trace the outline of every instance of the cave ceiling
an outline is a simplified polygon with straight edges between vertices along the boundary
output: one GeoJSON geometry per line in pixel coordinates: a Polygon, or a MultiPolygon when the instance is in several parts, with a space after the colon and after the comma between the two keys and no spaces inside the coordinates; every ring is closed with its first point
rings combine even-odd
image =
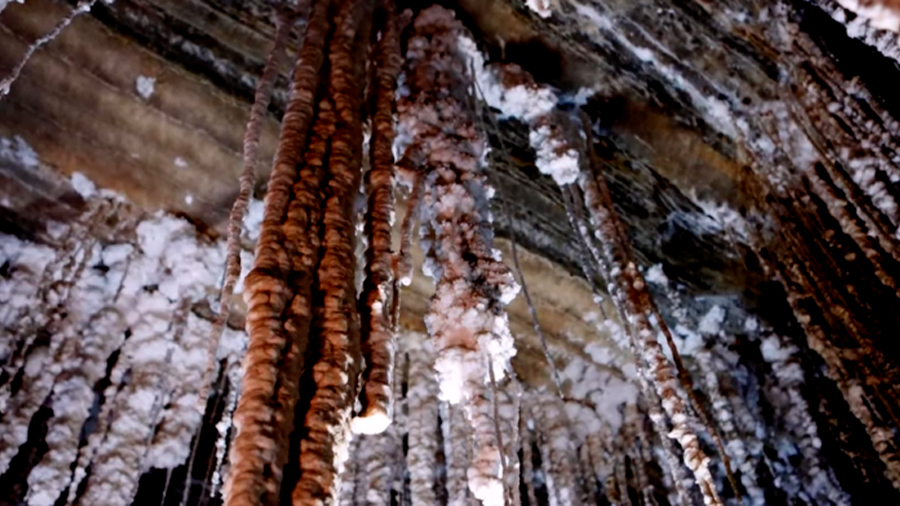
{"type": "MultiPolygon", "coordinates": [[[[767,19],[776,15],[765,2],[553,2],[552,15],[543,19],[520,2],[462,0],[451,5],[495,61],[514,62],[564,93],[591,97],[586,109],[602,133],[612,190],[642,258],[647,265],[662,262],[670,275],[701,291],[758,294],[759,276],[746,268],[743,251],[703,221],[698,202],[740,213],[752,207],[755,196],[744,180],[754,162],[733,122],[740,117],[753,118],[763,105],[787,93],[784,76],[794,61],[812,57],[799,48],[785,48],[767,19]]],[[[0,104],[0,134],[23,135],[48,164],[65,173],[82,172],[102,186],[119,191],[145,206],[183,213],[210,229],[221,231],[236,190],[243,116],[262,68],[273,27],[270,1],[120,1],[96,7],[92,19],[80,20],[57,42],[55,54],[38,55],[9,99],[0,104]],[[134,89],[139,76],[155,78],[154,94],[145,100],[134,89]]],[[[551,179],[535,171],[525,127],[510,120],[492,139],[493,178],[498,190],[497,227],[501,236],[513,234],[525,247],[577,273],[577,260],[559,193],[551,179]]],[[[17,46],[45,31],[66,8],[61,2],[38,0],[3,13],[3,46],[17,46]]],[[[884,56],[845,35],[818,6],[796,1],[792,12],[801,30],[815,28],[815,51],[836,44],[846,52],[875,60],[884,56]]],[[[285,104],[289,65],[284,63],[264,130],[263,149],[274,153],[278,116],[285,104]]],[[[0,65],[10,68],[14,52],[4,52],[0,65]]],[[[258,175],[261,189],[267,174],[258,175]]]]}

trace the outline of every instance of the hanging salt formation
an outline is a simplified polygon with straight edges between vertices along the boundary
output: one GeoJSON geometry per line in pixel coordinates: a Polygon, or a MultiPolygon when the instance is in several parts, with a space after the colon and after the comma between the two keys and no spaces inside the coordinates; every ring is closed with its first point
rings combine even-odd
{"type": "Polygon", "coordinates": [[[476,498],[489,505],[503,504],[505,494],[502,451],[492,409],[493,394],[487,386],[506,377],[510,357],[515,353],[504,307],[516,295],[517,287],[509,271],[492,248],[491,217],[488,202],[493,191],[486,183],[484,169],[485,141],[476,128],[470,103],[472,82],[458,43],[465,30],[452,12],[440,7],[431,7],[421,12],[414,22],[406,57],[406,83],[409,93],[398,102],[399,129],[410,137],[407,153],[414,149],[423,153],[420,178],[424,179],[418,217],[422,223],[421,242],[426,255],[425,271],[435,280],[435,292],[425,321],[434,342],[441,398],[451,404],[462,404],[473,433],[473,453],[468,475],[469,486],[476,498]]]}
{"type": "MultiPolygon", "coordinates": [[[[208,388],[211,372],[214,367],[213,358],[219,346],[220,335],[224,329],[230,312],[231,298],[241,273],[241,235],[243,228],[244,217],[248,208],[256,178],[260,137],[261,123],[268,109],[275,81],[278,75],[278,69],[288,37],[293,27],[293,16],[281,11],[276,17],[276,32],[273,44],[268,55],[263,73],[258,82],[243,141],[243,167],[240,177],[240,189],[231,211],[229,218],[225,275],[219,298],[220,307],[209,344],[210,362],[203,387],[208,388]]],[[[207,395],[201,395],[201,401],[205,402],[207,395]]]]}
{"type": "MultiPolygon", "coordinates": [[[[72,10],[68,15],[58,22],[56,26],[50,32],[33,42],[27,49],[25,53],[7,77],[0,80],[0,101],[5,96],[9,94],[13,83],[17,80],[23,69],[35,52],[58,37],[77,17],[86,13],[90,12],[97,0],[79,0],[78,4],[72,10]]],[[[7,2],[0,2],[0,12],[5,7],[7,2]]],[[[114,0],[104,0],[104,2],[110,3],[114,0]]]]}
{"type": "MultiPolygon", "coordinates": [[[[438,413],[437,384],[434,380],[432,371],[433,355],[430,342],[413,342],[408,338],[406,348],[409,359],[409,385],[406,398],[408,413],[408,435],[409,447],[406,458],[406,464],[410,477],[410,501],[415,506],[423,506],[437,503],[434,491],[435,474],[437,467],[436,457],[438,450],[438,439],[436,435],[438,424],[438,413]]],[[[417,336],[424,340],[426,336],[417,336]]]]}
{"type": "MultiPolygon", "coordinates": [[[[577,182],[583,192],[593,234],[585,239],[600,273],[604,276],[623,321],[627,321],[631,329],[630,337],[636,352],[640,354],[638,365],[640,375],[646,366],[648,383],[656,389],[666,413],[675,426],[671,435],[683,446],[685,463],[693,471],[707,504],[721,504],[709,467],[709,459],[698,445],[698,438],[689,422],[689,413],[681,397],[682,389],[657,340],[650,318],[656,313],[645,284],[630,255],[627,241],[612,209],[612,203],[601,189],[606,187],[600,176],[594,174],[593,169],[583,170],[580,164],[586,164],[581,154],[579,129],[570,126],[563,113],[555,110],[556,98],[549,88],[536,85],[528,74],[513,65],[499,69],[500,77],[495,77],[490,70],[484,70],[479,81],[483,86],[487,100],[507,115],[524,119],[530,126],[529,140],[537,154],[536,165],[540,171],[553,177],[564,192],[574,194],[571,187],[577,182]],[[590,246],[596,240],[604,246],[602,250],[590,246]]],[[[476,54],[474,68],[483,68],[483,60],[476,54]]],[[[656,322],[666,334],[665,324],[657,316],[656,322]]],[[[586,268],[586,272],[592,272],[594,268],[586,268]]]]}
{"type": "MultiPolygon", "coordinates": [[[[130,504],[137,492],[141,475],[151,468],[172,469],[185,462],[191,450],[191,438],[202,422],[195,385],[201,381],[206,362],[205,342],[212,326],[193,310],[211,292],[224,257],[222,247],[199,242],[194,227],[185,221],[166,216],[146,216],[114,196],[87,195],[88,211],[82,220],[48,243],[64,243],[55,256],[50,248],[2,236],[2,258],[13,265],[15,274],[3,282],[2,293],[15,295],[0,313],[3,328],[10,333],[3,354],[4,381],[0,389],[4,435],[0,443],[0,472],[21,472],[21,453],[34,445],[31,426],[37,420],[46,425],[46,449],[31,466],[21,500],[29,505],[74,504],[130,504]],[[110,217],[118,217],[115,227],[109,229],[110,217]],[[31,292],[29,285],[45,287],[31,292]],[[19,385],[7,380],[19,377],[19,385]]],[[[240,353],[241,335],[226,329],[217,358],[227,369],[240,353]]]]}
{"type": "Polygon", "coordinates": [[[895,434],[900,422],[893,407],[898,394],[895,386],[900,370],[890,337],[900,318],[896,312],[898,259],[896,202],[892,189],[897,177],[897,122],[863,86],[838,82],[832,76],[841,75],[834,62],[807,37],[797,36],[796,26],[786,23],[791,30],[793,85],[781,101],[765,105],[756,134],[778,142],[773,150],[758,142],[752,144],[760,174],[754,181],[762,214],[773,223],[756,231],[749,240],[767,276],[782,284],[790,306],[807,339],[809,347],[824,359],[828,377],[835,383],[853,416],[857,418],[883,463],[883,474],[894,487],[900,490],[900,448],[895,434]],[[800,64],[812,60],[816,65],[800,64]]]}
{"type": "MultiPolygon", "coordinates": [[[[389,12],[374,61],[376,67],[374,88],[375,100],[372,121],[374,134],[371,143],[370,169],[365,178],[369,197],[365,231],[369,246],[366,257],[366,278],[361,296],[362,352],[366,365],[363,375],[362,411],[354,421],[354,433],[380,433],[390,424],[393,413],[392,379],[395,350],[393,335],[398,324],[396,312],[399,311],[398,287],[394,279],[393,258],[391,247],[391,231],[394,209],[394,174],[392,152],[395,134],[393,119],[393,110],[395,86],[401,63],[398,20],[389,12]]],[[[388,1],[385,9],[391,9],[394,5],[388,1]]]]}
{"type": "Polygon", "coordinates": [[[389,111],[397,65],[397,35],[393,25],[394,5],[383,3],[386,21],[379,42],[376,111],[372,142],[372,172],[369,177],[370,207],[367,217],[370,251],[361,325],[356,302],[354,197],[362,179],[362,109],[366,80],[364,61],[352,56],[366,53],[375,28],[363,21],[373,18],[373,2],[351,0],[335,2],[324,0],[313,3],[294,75],[292,94],[282,121],[282,134],[266,197],[265,211],[254,267],[246,279],[247,325],[250,341],[244,365],[243,391],[233,418],[237,430],[231,454],[231,469],[225,487],[225,503],[231,505],[276,503],[283,487],[290,487],[293,502],[334,501],[340,489],[339,474],[347,457],[351,416],[366,342],[367,379],[374,384],[365,390],[366,406],[362,418],[375,425],[357,424],[363,432],[377,432],[386,429],[389,411],[392,332],[388,316],[391,281],[388,260],[392,181],[389,152],[393,131],[389,111]],[[312,386],[304,419],[293,419],[302,383],[312,386]],[[289,437],[297,426],[303,434],[292,451],[289,437]],[[292,452],[297,450],[296,463],[288,462],[292,452]]]}

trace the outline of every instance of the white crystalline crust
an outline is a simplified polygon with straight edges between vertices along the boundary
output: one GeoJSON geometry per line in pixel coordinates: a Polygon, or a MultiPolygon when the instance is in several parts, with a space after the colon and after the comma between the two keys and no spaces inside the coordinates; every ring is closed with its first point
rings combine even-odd
{"type": "Polygon", "coordinates": [[[142,76],[137,76],[135,83],[135,89],[138,95],[145,100],[149,99],[154,94],[155,90],[156,80],[154,77],[142,76]]]}
{"type": "MultiPolygon", "coordinates": [[[[28,435],[28,423],[46,399],[53,411],[47,423],[47,451],[28,477],[27,505],[52,505],[68,487],[70,501],[81,484],[86,488],[78,504],[130,504],[141,475],[150,468],[171,469],[185,463],[191,450],[191,441],[201,421],[197,392],[207,361],[206,341],[212,323],[195,315],[191,307],[217,293],[225,244],[202,241],[193,226],[185,220],[161,214],[147,217],[134,228],[134,241],[101,243],[73,229],[60,228],[61,237],[73,237],[73,251],[59,250],[4,235],[0,236],[0,263],[8,263],[12,276],[0,279],[0,324],[12,332],[0,347],[0,358],[8,359],[16,342],[43,327],[49,334],[48,342],[35,345],[22,360],[4,360],[4,368],[14,375],[20,367],[23,386],[14,394],[6,387],[0,390],[0,411],[10,414],[1,419],[0,469],[5,471],[28,435]],[[108,377],[103,404],[96,408],[95,384],[108,377]],[[83,447],[79,442],[84,424],[96,426],[83,447]]],[[[244,333],[226,330],[217,356],[235,365],[244,346],[244,333]]],[[[89,179],[77,174],[72,183],[92,205],[103,200],[89,179]]]]}

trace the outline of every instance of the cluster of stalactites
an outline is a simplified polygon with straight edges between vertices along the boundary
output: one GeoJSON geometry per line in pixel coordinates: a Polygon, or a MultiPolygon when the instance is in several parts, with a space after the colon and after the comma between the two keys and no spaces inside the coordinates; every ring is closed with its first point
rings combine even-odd
{"type": "Polygon", "coordinates": [[[504,504],[504,459],[495,415],[496,385],[506,377],[511,356],[515,353],[504,307],[515,295],[518,286],[492,246],[493,238],[489,200],[493,191],[487,184],[483,164],[486,148],[484,136],[477,128],[471,98],[473,83],[464,55],[458,46],[460,37],[467,32],[451,11],[435,6],[422,11],[415,20],[408,44],[405,72],[408,93],[397,102],[399,130],[408,142],[403,156],[415,166],[420,201],[417,212],[421,226],[420,237],[426,258],[425,271],[435,280],[435,290],[425,322],[433,340],[440,398],[454,405],[461,404],[472,431],[473,448],[467,477],[472,494],[485,504],[504,504]]]}
{"type": "Polygon", "coordinates": [[[231,466],[224,490],[226,505],[272,504],[289,495],[295,504],[333,503],[339,491],[339,474],[347,457],[353,407],[361,389],[363,408],[354,427],[361,432],[382,432],[390,421],[393,324],[391,317],[392,278],[390,232],[393,209],[393,172],[390,148],[393,143],[392,101],[399,62],[399,44],[392,2],[381,2],[385,16],[374,16],[376,2],[363,0],[320,0],[312,2],[293,77],[291,93],[282,122],[281,136],[265,200],[265,210],[253,267],[245,282],[249,343],[243,366],[243,388],[234,413],[235,436],[230,455],[231,466]],[[355,281],[357,209],[352,205],[363,181],[363,115],[366,89],[373,93],[371,169],[365,179],[368,201],[364,230],[367,234],[366,281],[358,300],[355,281]],[[374,40],[374,81],[366,86],[367,62],[354,55],[367,54],[374,40]],[[306,413],[294,414],[301,397],[308,406],[306,413]],[[370,19],[385,19],[383,26],[371,26],[370,19]],[[291,433],[304,435],[291,440],[291,433]]]}
{"type": "MultiPolygon", "coordinates": [[[[536,164],[541,172],[554,178],[569,202],[583,204],[586,214],[582,220],[572,219],[586,251],[584,258],[585,275],[591,280],[597,272],[607,280],[607,288],[628,331],[640,378],[649,397],[658,398],[663,411],[673,425],[673,431],[661,431],[679,443],[683,451],[683,461],[693,473],[707,504],[721,504],[709,467],[710,461],[700,446],[698,436],[693,427],[689,406],[682,398],[693,391],[676,349],[670,344],[677,368],[667,359],[657,337],[657,331],[670,336],[631,254],[628,236],[616,214],[602,175],[595,172],[587,155],[592,148],[585,142],[587,125],[556,108],[557,99],[550,88],[536,84],[528,73],[516,66],[509,65],[485,69],[479,54],[471,55],[483,98],[504,115],[521,118],[529,127],[529,140],[536,153],[536,164]]],[[[716,441],[731,476],[730,468],[718,435],[706,416],[703,421],[716,441]]],[[[662,411],[655,418],[662,423],[662,411]]]]}
{"type": "MultiPolygon", "coordinates": [[[[793,91],[784,101],[770,105],[760,119],[760,130],[779,142],[765,163],[758,164],[759,172],[767,176],[766,199],[759,198],[779,230],[772,238],[756,237],[754,246],[768,275],[780,282],[786,291],[787,300],[807,338],[808,345],[824,359],[827,373],[846,400],[850,413],[859,420],[884,465],[884,476],[900,490],[900,440],[896,436],[898,421],[893,405],[900,394],[895,386],[900,380],[900,359],[892,348],[893,330],[898,324],[900,255],[897,181],[900,177],[900,125],[859,79],[845,80],[832,59],[807,37],[794,38],[796,51],[791,62],[793,91]]],[[[849,2],[859,7],[888,6],[890,2],[849,2]]]]}
{"type": "MultiPolygon", "coordinates": [[[[555,505],[595,504],[603,497],[611,498],[611,504],[629,504],[628,498],[636,492],[649,504],[669,489],[670,485],[660,481],[654,471],[654,442],[645,427],[645,418],[634,404],[623,405],[624,423],[615,428],[591,408],[589,415],[569,419],[567,407],[557,395],[537,390],[508,378],[501,384],[492,400],[501,431],[505,471],[503,505],[540,504],[538,498],[555,505]]],[[[345,472],[340,505],[390,504],[390,497],[405,496],[412,505],[430,505],[440,503],[461,506],[473,505],[477,499],[469,485],[467,462],[477,451],[477,437],[462,406],[441,402],[437,399],[438,385],[430,370],[435,355],[427,336],[409,332],[400,334],[395,386],[397,408],[391,425],[385,433],[363,437],[353,445],[351,458],[345,472]]]]}

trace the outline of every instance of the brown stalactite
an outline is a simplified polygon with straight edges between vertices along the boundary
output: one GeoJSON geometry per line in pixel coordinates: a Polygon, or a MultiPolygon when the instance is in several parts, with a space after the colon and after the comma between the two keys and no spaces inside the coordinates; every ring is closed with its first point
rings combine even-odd
{"type": "MultiPolygon", "coordinates": [[[[289,206],[284,226],[285,245],[295,260],[292,270],[294,295],[284,315],[284,330],[289,339],[288,345],[279,364],[279,375],[276,397],[278,409],[275,419],[280,434],[286,437],[295,429],[295,408],[299,400],[301,376],[306,365],[306,357],[310,342],[311,327],[315,316],[313,286],[313,278],[319,258],[322,211],[320,204],[324,199],[323,188],[330,145],[329,139],[334,135],[336,127],[335,113],[329,101],[323,98],[319,104],[308,147],[299,170],[300,175],[293,188],[294,197],[289,206]]],[[[279,446],[279,453],[274,472],[279,473],[287,462],[290,449],[288,443],[279,446]]]]}
{"type": "Polygon", "coordinates": [[[371,14],[370,3],[360,0],[347,0],[341,4],[336,16],[334,36],[329,45],[329,90],[336,118],[336,130],[331,139],[325,207],[322,222],[323,232],[322,257],[318,270],[318,292],[322,298],[322,305],[315,326],[320,333],[317,352],[318,362],[310,366],[312,383],[316,386],[304,421],[305,437],[300,440],[299,468],[300,476],[290,495],[294,504],[308,504],[318,502],[333,504],[339,491],[339,473],[347,456],[350,418],[357,387],[357,375],[361,365],[359,323],[356,309],[355,266],[355,237],[354,200],[360,186],[362,154],[362,108],[364,97],[364,61],[353,56],[367,53],[368,40],[371,14]]]}
{"type": "Polygon", "coordinates": [[[394,175],[392,149],[394,139],[393,108],[396,79],[402,63],[394,1],[384,0],[383,5],[386,18],[375,59],[377,69],[375,73],[375,110],[372,118],[371,167],[366,176],[369,203],[365,229],[369,246],[366,256],[366,278],[360,298],[360,315],[362,327],[362,351],[366,364],[363,376],[362,410],[357,418],[370,421],[365,424],[354,424],[365,427],[367,433],[383,431],[390,422],[393,411],[391,379],[395,350],[392,305],[393,299],[399,296],[395,287],[392,269],[391,232],[394,210],[394,175]]]}
{"type": "MultiPolygon", "coordinates": [[[[244,295],[248,308],[246,321],[249,343],[244,362],[243,390],[234,414],[234,424],[237,430],[231,453],[231,468],[224,489],[225,504],[229,506],[260,505],[262,496],[277,497],[279,493],[278,471],[266,472],[274,467],[289,434],[275,434],[271,425],[277,419],[272,404],[278,382],[280,357],[288,344],[281,316],[292,302],[294,292],[286,281],[293,267],[284,246],[286,234],[282,227],[288,207],[311,120],[327,32],[330,1],[321,0],[314,3],[295,69],[290,102],[282,120],[281,137],[266,197],[265,212],[253,269],[246,278],[244,295]]],[[[309,328],[291,330],[291,346],[304,340],[309,328]]],[[[280,413],[282,420],[292,419],[293,413],[280,413]]],[[[315,261],[306,260],[306,269],[314,268],[315,261]]],[[[304,309],[291,311],[302,315],[310,311],[304,309]]],[[[314,201],[309,203],[313,209],[320,204],[314,201]]]]}

